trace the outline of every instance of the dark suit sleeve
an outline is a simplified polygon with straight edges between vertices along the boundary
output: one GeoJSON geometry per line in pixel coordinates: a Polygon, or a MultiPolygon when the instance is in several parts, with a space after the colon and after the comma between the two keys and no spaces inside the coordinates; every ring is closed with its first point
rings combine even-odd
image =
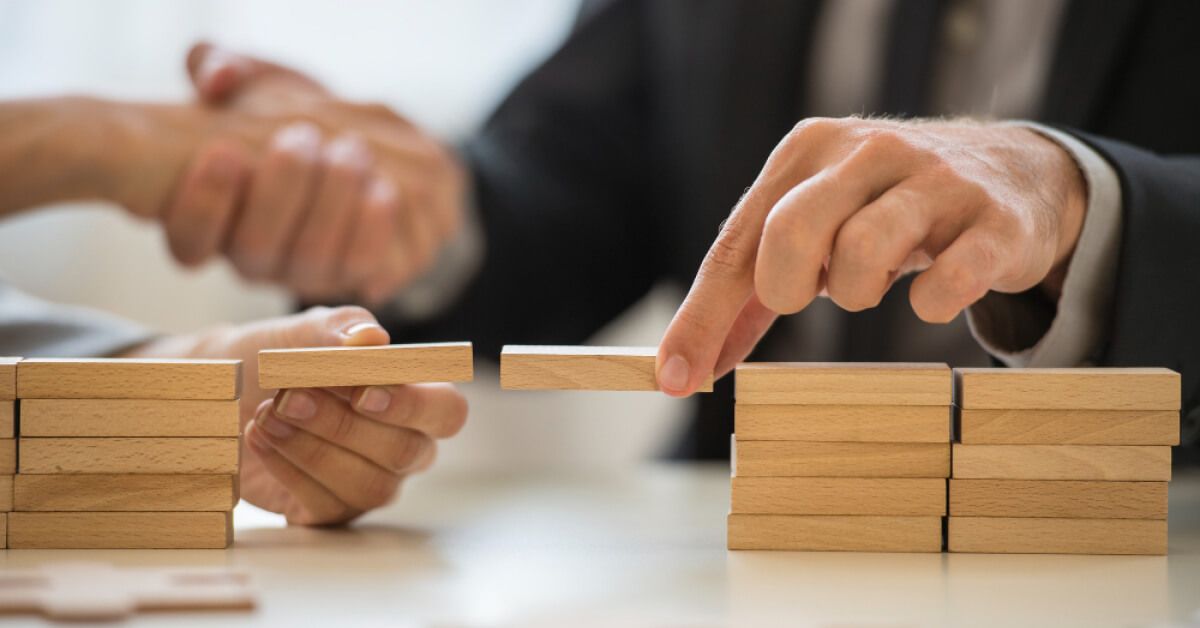
{"type": "Polygon", "coordinates": [[[1183,443],[1200,442],[1200,156],[1163,156],[1116,141],[1075,133],[1106,158],[1117,171],[1122,187],[1123,226],[1114,299],[1111,341],[1104,354],[1104,363],[1115,366],[1166,366],[1182,373],[1183,443]]]}
{"type": "Polygon", "coordinates": [[[653,244],[654,212],[650,195],[645,106],[638,7],[634,1],[590,5],[563,47],[529,76],[507,98],[465,150],[473,178],[475,203],[482,221],[486,250],[482,266],[459,300],[433,322],[416,326],[386,320],[398,340],[470,338],[480,354],[494,356],[504,343],[580,343],[644,295],[658,276],[653,244]]]}

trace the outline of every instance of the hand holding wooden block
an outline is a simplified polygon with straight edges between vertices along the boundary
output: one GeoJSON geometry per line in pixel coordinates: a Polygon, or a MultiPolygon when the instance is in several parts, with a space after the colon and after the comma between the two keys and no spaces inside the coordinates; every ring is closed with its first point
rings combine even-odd
{"type": "Polygon", "coordinates": [[[259,387],[269,389],[388,385],[433,382],[464,382],[473,380],[473,365],[472,344],[467,342],[351,347],[331,347],[265,350],[258,352],[259,387]]]}
{"type": "MultiPolygon", "coordinates": [[[[501,388],[512,390],[588,390],[611,391],[659,391],[655,369],[657,347],[540,346],[522,345],[508,345],[503,348],[501,356],[501,388]]],[[[700,387],[698,392],[711,392],[713,383],[711,374],[700,387]]]]}

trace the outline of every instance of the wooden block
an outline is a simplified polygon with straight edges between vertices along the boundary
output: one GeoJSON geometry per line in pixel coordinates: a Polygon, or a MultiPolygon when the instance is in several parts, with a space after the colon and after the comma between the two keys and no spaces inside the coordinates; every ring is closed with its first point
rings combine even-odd
{"type": "Polygon", "coordinates": [[[886,405],[950,406],[952,397],[951,370],[944,364],[906,363],[763,363],[742,363],[736,367],[735,386],[737,403],[742,404],[886,405]]]}
{"type": "Polygon", "coordinates": [[[5,438],[16,438],[15,423],[15,401],[0,400],[0,439],[5,438]]]}
{"type": "Polygon", "coordinates": [[[0,439],[0,475],[11,475],[17,473],[17,440],[10,438],[0,439]]]}
{"type": "Polygon", "coordinates": [[[19,398],[126,399],[237,399],[241,391],[241,360],[111,359],[68,359],[38,358],[22,360],[18,365],[17,390],[19,398]]]}
{"type": "MultiPolygon", "coordinates": [[[[500,374],[501,388],[513,390],[594,390],[617,391],[659,391],[655,369],[657,347],[539,346],[507,345],[502,348],[500,374]]],[[[700,387],[699,392],[711,392],[713,384],[711,374],[700,387]]]]}
{"type": "Polygon", "coordinates": [[[14,509],[21,511],[61,511],[122,512],[145,511],[210,511],[223,512],[232,510],[238,499],[238,477],[231,475],[188,475],[182,474],[160,475],[141,474],[125,475],[104,474],[100,475],[18,475],[13,488],[14,509]]]}
{"type": "Polygon", "coordinates": [[[846,442],[912,442],[945,443],[950,441],[950,408],[946,406],[912,406],[896,405],[880,406],[858,405],[752,405],[736,404],[735,409],[735,432],[745,440],[780,440],[846,442]]]}
{"type": "Polygon", "coordinates": [[[942,519],[938,517],[858,516],[818,516],[750,514],[730,513],[727,520],[728,550],[858,551],[871,552],[940,552],[942,548],[942,519]]]}
{"type": "Polygon", "coordinates": [[[980,517],[1128,519],[1166,519],[1168,511],[1167,482],[1130,482],[1039,480],[995,480],[951,479],[950,483],[949,502],[951,516],[980,517]]]}
{"type": "Polygon", "coordinates": [[[965,445],[956,443],[954,447],[952,477],[970,479],[1090,480],[1129,481],[1169,481],[1171,477],[1171,449],[1167,446],[1026,445],[965,445]]]}
{"type": "Polygon", "coordinates": [[[232,512],[85,512],[73,513],[51,512],[16,512],[9,515],[8,541],[10,549],[224,549],[232,543],[232,512]]]}
{"type": "Polygon", "coordinates": [[[1029,409],[964,409],[960,411],[958,440],[966,444],[1067,444],[1090,445],[1178,445],[1180,441],[1180,418],[1178,410],[1051,410],[1029,409]]]}
{"type": "Polygon", "coordinates": [[[1005,553],[1096,554],[1135,554],[1164,555],[1167,551],[1167,520],[1040,518],[996,518],[951,516],[948,520],[948,550],[952,552],[1005,553]]]}
{"type": "Polygon", "coordinates": [[[1036,369],[984,368],[955,369],[956,404],[965,409],[1082,409],[1105,410],[1180,410],[1180,373],[1164,368],[1058,368],[1036,369]]]}
{"type": "Polygon", "coordinates": [[[731,483],[731,511],[735,513],[760,514],[942,516],[946,515],[946,479],[767,477],[733,477],[731,483]]]}
{"type": "Polygon", "coordinates": [[[20,474],[215,474],[234,475],[238,474],[239,444],[238,438],[21,438],[20,474]]]}
{"type": "Polygon", "coordinates": [[[258,356],[259,386],[266,389],[408,384],[426,382],[464,382],[473,380],[472,344],[467,342],[355,347],[332,347],[268,350],[260,351],[258,356]]]}
{"type": "Polygon", "coordinates": [[[950,464],[950,443],[845,443],[782,441],[744,441],[739,434],[736,440],[735,475],[743,477],[873,477],[896,478],[949,478],[950,464]]]}
{"type": "Polygon", "coordinates": [[[0,513],[0,549],[7,549],[7,522],[8,513],[0,513]]]}
{"type": "Polygon", "coordinates": [[[0,512],[7,512],[13,510],[14,502],[14,476],[10,475],[0,475],[0,512]]]}
{"type": "Polygon", "coordinates": [[[72,437],[158,437],[179,436],[202,437],[239,436],[239,400],[165,400],[131,399],[29,399],[21,401],[21,434],[25,437],[67,436],[72,437]]]}
{"type": "Polygon", "coordinates": [[[11,400],[16,399],[16,383],[17,365],[22,359],[18,357],[0,357],[0,400],[11,400]]]}

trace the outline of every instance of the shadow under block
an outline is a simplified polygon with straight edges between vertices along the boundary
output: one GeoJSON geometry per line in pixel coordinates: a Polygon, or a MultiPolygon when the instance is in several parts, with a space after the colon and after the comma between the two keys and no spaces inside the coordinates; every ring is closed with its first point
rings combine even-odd
{"type": "Polygon", "coordinates": [[[1180,373],[1164,368],[1058,368],[1036,369],[986,368],[955,369],[956,404],[964,409],[1082,409],[1105,410],[1180,410],[1180,373]]]}
{"type": "Polygon", "coordinates": [[[29,399],[21,401],[21,432],[23,437],[49,437],[53,436],[76,437],[235,437],[239,435],[239,400],[225,400],[80,399],[29,399]]]}
{"type": "Polygon", "coordinates": [[[1167,551],[1167,520],[1105,519],[952,517],[948,519],[948,551],[972,553],[1031,553],[1164,555],[1167,551]]]}
{"type": "Polygon", "coordinates": [[[845,515],[944,516],[946,512],[946,479],[765,477],[733,477],[731,483],[731,512],[750,514],[845,515]]]}
{"type": "Polygon", "coordinates": [[[1166,519],[1168,511],[1167,482],[1139,482],[951,479],[949,487],[949,510],[951,516],[978,517],[1128,519],[1166,519]]]}
{"type": "Polygon", "coordinates": [[[74,513],[53,512],[16,512],[9,515],[8,541],[10,549],[224,549],[232,543],[232,514],[227,512],[85,512],[74,513]]]}
{"type": "Polygon", "coordinates": [[[736,404],[735,409],[735,433],[747,440],[776,440],[854,442],[946,443],[950,441],[950,407],[946,405],[936,406],[870,405],[774,405],[736,404]]]}
{"type": "Polygon", "coordinates": [[[891,405],[950,406],[952,398],[952,381],[950,368],[944,364],[902,363],[781,363],[757,362],[738,364],[735,376],[735,400],[740,404],[891,405]]]}
{"type": "Polygon", "coordinates": [[[15,438],[15,401],[4,400],[0,400],[0,438],[15,438]]]}
{"type": "Polygon", "coordinates": [[[735,454],[733,463],[736,477],[863,477],[886,478],[947,478],[950,474],[950,443],[868,443],[777,441],[744,441],[737,435],[735,442],[735,454]]]}
{"type": "Polygon", "coordinates": [[[12,510],[14,505],[14,476],[10,475],[0,475],[0,512],[7,512],[12,510]]]}
{"type": "Polygon", "coordinates": [[[953,451],[952,477],[966,479],[1088,480],[1129,481],[1169,481],[1171,477],[1171,449],[1167,446],[1042,445],[966,445],[955,443],[953,451]]]}
{"type": "Polygon", "coordinates": [[[1178,445],[1180,441],[1180,416],[1178,410],[1063,410],[1027,409],[961,409],[958,438],[964,444],[1067,444],[1090,445],[1178,445]]]}
{"type": "Polygon", "coordinates": [[[0,357],[0,400],[11,400],[16,399],[17,385],[16,387],[17,365],[21,358],[15,357],[0,357]]]}
{"type": "MultiPolygon", "coordinates": [[[[502,348],[500,371],[501,388],[512,390],[588,390],[611,391],[659,391],[655,370],[657,347],[507,345],[502,348]]],[[[711,375],[699,387],[698,392],[712,392],[713,381],[711,375]]]]}
{"type": "Polygon", "coordinates": [[[871,552],[940,552],[942,548],[942,517],[850,516],[819,516],[730,513],[727,519],[727,545],[730,550],[858,551],[871,552]]]}
{"type": "Polygon", "coordinates": [[[17,473],[17,440],[12,438],[0,439],[0,475],[11,475],[17,473]]]}
{"type": "Polygon", "coordinates": [[[473,380],[473,364],[472,345],[468,342],[455,342],[357,347],[335,347],[265,350],[258,353],[258,368],[259,386],[264,389],[273,389],[404,384],[428,382],[464,382],[473,380]]]}
{"type": "Polygon", "coordinates": [[[69,359],[39,358],[22,360],[17,367],[17,396],[22,399],[52,398],[63,399],[237,399],[241,391],[241,360],[113,359],[69,359]]]}
{"type": "Polygon", "coordinates": [[[232,510],[238,499],[237,475],[188,475],[182,474],[160,475],[105,475],[16,475],[13,491],[14,508],[19,511],[98,512],[140,512],[144,511],[227,512],[232,510]]]}
{"type": "Polygon", "coordinates": [[[239,444],[238,438],[21,438],[20,474],[213,474],[234,475],[238,474],[239,444]]]}

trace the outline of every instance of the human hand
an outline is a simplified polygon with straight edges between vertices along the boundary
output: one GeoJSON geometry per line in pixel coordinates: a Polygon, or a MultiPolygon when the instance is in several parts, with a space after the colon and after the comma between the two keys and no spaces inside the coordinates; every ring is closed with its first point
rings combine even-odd
{"type": "Polygon", "coordinates": [[[876,306],[899,275],[920,270],[908,295],[915,313],[926,322],[945,323],[990,291],[1016,293],[1039,285],[1055,296],[1083,225],[1087,191],[1082,175],[1070,155],[1055,143],[1024,127],[957,121],[905,121],[848,119],[807,119],[796,126],[773,151],[755,182],[735,207],[703,261],[687,297],[667,329],[658,351],[657,374],[660,388],[672,395],[693,393],[707,373],[725,374],[746,356],[778,316],[798,312],[819,295],[826,295],[845,310],[857,311],[876,306]]]}
{"type": "Polygon", "coordinates": [[[436,456],[436,439],[451,437],[461,429],[467,414],[466,400],[450,384],[434,384],[264,391],[257,386],[257,354],[260,349],[317,346],[360,346],[386,344],[389,337],[368,311],[356,307],[314,308],[297,315],[224,328],[192,336],[168,337],[135,349],[126,356],[243,359],[241,496],[263,509],[284,514],[290,523],[310,525],[340,524],[391,501],[404,478],[429,468],[436,456]]]}
{"type": "Polygon", "coordinates": [[[285,119],[296,121],[275,133],[255,166],[222,141],[203,145],[182,177],[166,221],[169,242],[177,260],[197,265],[222,250],[241,274],[248,279],[280,283],[307,299],[358,297],[370,302],[379,302],[427,269],[444,243],[459,230],[463,210],[464,174],[453,154],[431,136],[382,105],[341,102],[306,75],[278,65],[199,43],[188,56],[188,69],[200,97],[217,111],[238,113],[262,119],[285,119]],[[216,216],[237,216],[222,221],[216,216]]]}

